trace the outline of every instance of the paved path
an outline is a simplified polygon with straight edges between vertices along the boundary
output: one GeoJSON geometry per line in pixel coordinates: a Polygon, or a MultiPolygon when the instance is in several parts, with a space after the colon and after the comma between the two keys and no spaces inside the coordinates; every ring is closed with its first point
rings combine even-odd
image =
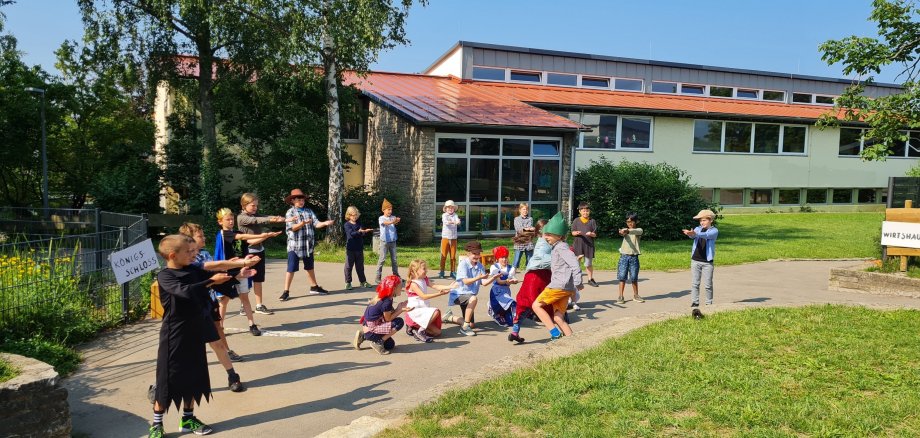
{"type": "MultiPolygon", "coordinates": [[[[396,335],[398,346],[392,355],[380,356],[368,348],[355,352],[349,344],[371,290],[341,291],[342,265],[317,262],[317,274],[321,285],[334,292],[327,296],[305,296],[305,274],[298,273],[291,301],[278,302],[285,268],[283,261],[269,261],[266,286],[266,304],[276,312],[274,316],[256,315],[256,321],[263,329],[318,334],[306,337],[266,336],[254,337],[244,331],[246,320],[236,314],[228,318],[227,327],[239,329],[228,337],[231,347],[246,358],[235,366],[249,389],[245,393],[233,394],[224,387],[225,373],[209,350],[214,398],[195,412],[221,436],[234,437],[271,436],[314,436],[335,427],[346,425],[359,417],[396,412],[432,396],[430,389],[463,373],[476,372],[504,360],[522,361],[543,350],[549,334],[542,328],[528,323],[522,332],[528,343],[514,346],[505,339],[507,333],[489,321],[484,305],[480,304],[478,337],[461,336],[455,326],[447,326],[444,337],[431,344],[416,343],[403,333],[396,335]]],[[[83,347],[85,362],[79,371],[63,381],[68,389],[75,433],[98,437],[145,437],[152,411],[145,390],[153,382],[159,325],[158,321],[146,321],[114,331],[83,347]]],[[[717,267],[715,274],[715,306],[801,305],[811,303],[875,304],[920,308],[920,299],[827,291],[829,268],[859,264],[853,261],[795,261],[717,267]]],[[[641,272],[640,292],[648,302],[615,304],[615,272],[598,272],[599,288],[586,287],[581,302],[583,310],[572,315],[575,337],[555,343],[577,342],[579,333],[600,332],[659,312],[687,312],[689,304],[689,272],[671,272],[641,272]]],[[[164,422],[168,435],[177,436],[178,413],[171,409],[164,422]]],[[[444,309],[446,297],[434,301],[444,309]]]]}

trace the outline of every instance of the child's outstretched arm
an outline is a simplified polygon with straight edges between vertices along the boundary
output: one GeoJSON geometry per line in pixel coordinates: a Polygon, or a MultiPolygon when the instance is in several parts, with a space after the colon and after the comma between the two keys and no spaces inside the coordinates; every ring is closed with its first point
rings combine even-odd
{"type": "Polygon", "coordinates": [[[414,293],[420,298],[424,300],[428,300],[434,298],[448,294],[451,288],[446,288],[443,286],[434,285],[430,285],[430,288],[434,289],[438,292],[427,294],[423,293],[420,287],[416,283],[412,282],[409,286],[409,290],[414,293]]]}
{"type": "Polygon", "coordinates": [[[253,245],[262,243],[270,238],[280,235],[283,232],[279,231],[273,232],[266,232],[255,236],[258,236],[251,239],[247,239],[247,243],[253,245]]]}

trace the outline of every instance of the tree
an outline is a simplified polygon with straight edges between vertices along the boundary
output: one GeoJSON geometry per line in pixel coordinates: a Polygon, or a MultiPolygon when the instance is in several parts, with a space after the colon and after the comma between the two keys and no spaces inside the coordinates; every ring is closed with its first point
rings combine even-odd
{"type": "MultiPolygon", "coordinates": [[[[899,142],[908,140],[902,129],[920,127],[920,85],[918,81],[920,57],[920,24],[916,20],[920,13],[913,1],[895,0],[874,0],[870,19],[877,23],[879,38],[851,36],[838,40],[829,40],[819,46],[823,60],[829,64],[842,63],[844,75],[854,75],[856,79],[836,101],[836,108],[842,110],[844,121],[862,121],[870,125],[865,136],[876,141],[872,146],[867,142],[861,156],[865,160],[884,160],[890,154],[890,147],[899,142]],[[874,98],[861,95],[866,85],[874,82],[874,76],[880,73],[882,67],[893,64],[905,66],[898,78],[904,78],[903,89],[900,93],[874,98]]],[[[826,115],[819,122],[819,126],[836,126],[840,122],[835,115],[826,115]]]]}

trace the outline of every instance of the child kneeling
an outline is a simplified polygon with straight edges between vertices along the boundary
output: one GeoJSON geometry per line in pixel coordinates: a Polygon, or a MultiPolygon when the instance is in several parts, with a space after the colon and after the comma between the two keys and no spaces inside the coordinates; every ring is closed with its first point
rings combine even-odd
{"type": "Polygon", "coordinates": [[[400,292],[401,280],[398,276],[392,275],[385,278],[377,285],[377,295],[368,305],[360,321],[362,327],[356,332],[353,344],[354,348],[360,350],[360,346],[365,340],[370,341],[373,349],[382,355],[389,354],[396,344],[392,337],[396,333],[405,325],[403,319],[398,317],[401,313],[413,310],[406,307],[406,302],[399,303],[394,309],[393,300],[400,292]]]}
{"type": "Polygon", "coordinates": [[[532,308],[546,328],[550,328],[551,340],[557,340],[563,335],[570,336],[572,331],[565,319],[565,314],[569,300],[575,297],[576,292],[583,289],[580,266],[578,260],[564,240],[568,230],[561,213],[557,213],[546,225],[543,229],[543,237],[552,247],[550,270],[552,271],[550,282],[537,298],[532,308]]]}

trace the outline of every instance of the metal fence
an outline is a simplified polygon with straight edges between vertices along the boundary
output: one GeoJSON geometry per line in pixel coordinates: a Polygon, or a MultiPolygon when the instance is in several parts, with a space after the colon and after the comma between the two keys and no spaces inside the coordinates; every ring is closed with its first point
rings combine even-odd
{"type": "Polygon", "coordinates": [[[59,312],[84,312],[105,325],[127,321],[140,312],[146,312],[148,280],[136,279],[122,285],[118,285],[108,260],[112,253],[143,240],[147,235],[147,221],[144,216],[112,213],[95,210],[28,209],[0,208],[0,232],[4,233],[5,241],[0,244],[0,326],[25,321],[31,318],[52,317],[59,312]]]}
{"type": "Polygon", "coordinates": [[[905,204],[904,200],[912,200],[915,206],[920,205],[920,177],[889,177],[889,183],[887,201],[887,208],[903,208],[905,204]]]}

